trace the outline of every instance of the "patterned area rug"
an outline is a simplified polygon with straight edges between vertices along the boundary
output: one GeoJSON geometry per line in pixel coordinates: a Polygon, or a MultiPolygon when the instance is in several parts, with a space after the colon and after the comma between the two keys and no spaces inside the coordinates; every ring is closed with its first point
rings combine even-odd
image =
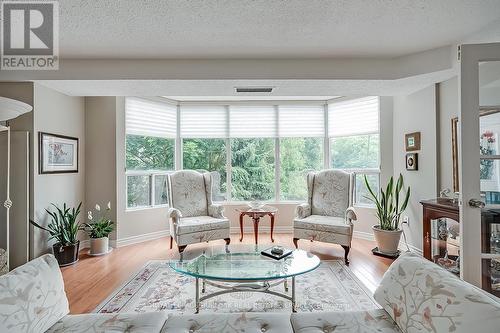
{"type": "MultiPolygon", "coordinates": [[[[139,312],[165,311],[179,314],[184,313],[193,314],[194,310],[195,287],[194,278],[177,273],[171,269],[166,261],[150,261],[143,268],[99,306],[93,311],[100,313],[139,312]]],[[[296,278],[296,290],[297,312],[366,310],[379,308],[367,289],[341,261],[323,261],[317,269],[296,278]]],[[[291,312],[291,302],[285,299],[267,294],[255,292],[240,292],[223,295],[209,299],[201,303],[201,312],[291,312]]],[[[277,291],[284,292],[283,284],[271,288],[277,291]]],[[[207,285],[207,292],[212,292],[220,289],[207,285]]]]}

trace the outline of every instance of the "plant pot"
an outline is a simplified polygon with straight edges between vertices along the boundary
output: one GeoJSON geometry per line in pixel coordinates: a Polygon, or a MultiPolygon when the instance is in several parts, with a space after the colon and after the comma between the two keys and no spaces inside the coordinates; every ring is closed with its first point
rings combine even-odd
{"type": "Polygon", "coordinates": [[[92,255],[100,255],[105,254],[109,252],[109,238],[107,237],[103,237],[99,238],[90,238],[90,250],[89,254],[92,255]]]}
{"type": "Polygon", "coordinates": [[[372,226],[372,228],[377,245],[378,249],[381,253],[392,255],[397,253],[399,245],[402,229],[392,231],[386,230],[381,229],[379,225],[372,226]]]}
{"type": "Polygon", "coordinates": [[[53,253],[56,258],[58,262],[60,267],[67,266],[73,264],[78,261],[79,249],[80,242],[78,240],[77,243],[69,245],[63,246],[58,243],[53,245],[53,253]]]}

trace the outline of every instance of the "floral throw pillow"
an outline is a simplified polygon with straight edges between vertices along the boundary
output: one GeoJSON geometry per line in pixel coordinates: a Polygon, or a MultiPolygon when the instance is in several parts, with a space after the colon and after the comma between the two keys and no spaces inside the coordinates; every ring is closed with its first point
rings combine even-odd
{"type": "Polygon", "coordinates": [[[393,263],[385,274],[374,295],[375,300],[387,311],[403,332],[450,332],[465,333],[500,332],[500,300],[467,283],[428,260],[413,254],[407,254],[402,256],[393,263]]]}

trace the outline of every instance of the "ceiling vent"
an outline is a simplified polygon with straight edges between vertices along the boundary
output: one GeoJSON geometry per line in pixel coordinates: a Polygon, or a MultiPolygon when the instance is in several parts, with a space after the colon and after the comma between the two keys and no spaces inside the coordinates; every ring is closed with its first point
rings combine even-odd
{"type": "Polygon", "coordinates": [[[270,93],[273,91],[273,87],[235,87],[236,94],[237,93],[270,93]]]}

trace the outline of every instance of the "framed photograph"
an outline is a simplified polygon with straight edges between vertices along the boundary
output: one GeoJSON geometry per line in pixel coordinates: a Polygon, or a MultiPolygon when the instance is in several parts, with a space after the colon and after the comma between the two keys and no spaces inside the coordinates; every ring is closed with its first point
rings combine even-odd
{"type": "Polygon", "coordinates": [[[418,170],[418,154],[416,153],[410,153],[406,154],[406,169],[410,171],[414,171],[418,170]]]}
{"type": "Polygon", "coordinates": [[[415,132],[413,133],[405,134],[405,145],[406,151],[415,151],[420,150],[420,132],[415,132]]]}
{"type": "Polygon", "coordinates": [[[49,133],[39,132],[39,174],[62,173],[78,173],[78,138],[59,135],[49,133]]]}

